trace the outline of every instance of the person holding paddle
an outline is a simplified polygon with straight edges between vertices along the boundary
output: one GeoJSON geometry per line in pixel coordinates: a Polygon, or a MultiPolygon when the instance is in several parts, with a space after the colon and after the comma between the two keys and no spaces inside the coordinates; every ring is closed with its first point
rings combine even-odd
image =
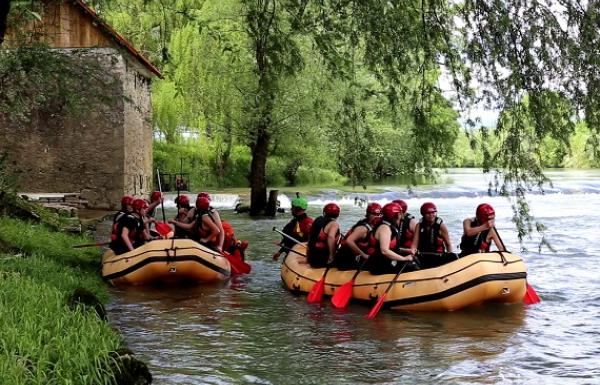
{"type": "MultiPolygon", "coordinates": [[[[200,192],[197,196],[197,201],[201,198],[205,198],[209,201],[208,213],[209,217],[216,225],[219,230],[218,238],[214,246],[219,252],[222,252],[225,239],[225,231],[224,231],[219,212],[214,208],[210,205],[211,199],[210,195],[206,192],[200,192]]],[[[187,217],[189,222],[194,222],[197,215],[197,204],[195,208],[190,209],[187,217]]]]}
{"type": "Polygon", "coordinates": [[[198,197],[196,201],[195,214],[194,222],[182,222],[174,220],[169,220],[169,223],[171,223],[178,227],[191,232],[190,238],[217,250],[220,230],[214,219],[210,215],[210,202],[208,198],[204,197],[198,197]]]}
{"type": "Polygon", "coordinates": [[[150,196],[150,201],[149,199],[148,205],[147,216],[150,217],[156,217],[155,212],[157,207],[163,200],[163,194],[159,191],[153,191],[150,196]]]}
{"type": "Polygon", "coordinates": [[[491,242],[493,241],[499,251],[506,251],[497,234],[495,228],[495,212],[492,206],[486,203],[481,203],[476,210],[476,216],[473,218],[466,218],[463,222],[463,226],[464,232],[461,239],[460,247],[461,251],[460,256],[462,257],[470,254],[488,252],[490,251],[491,242]]]}
{"type": "MultiPolygon", "coordinates": [[[[308,206],[308,202],[305,198],[297,197],[291,201],[291,209],[292,219],[283,227],[282,232],[292,238],[300,242],[307,242],[312,225],[314,220],[305,213],[308,206]]],[[[273,254],[273,260],[277,261],[282,253],[287,253],[287,250],[293,248],[295,244],[293,240],[284,236],[280,242],[281,248],[277,252],[273,254]]]]}
{"type": "Polygon", "coordinates": [[[409,252],[412,246],[417,223],[417,221],[413,215],[407,212],[408,206],[406,202],[402,199],[398,199],[393,201],[393,202],[398,204],[402,210],[402,216],[398,230],[398,249],[405,249],[406,252],[409,252]]]}
{"type": "Polygon", "coordinates": [[[337,219],[340,213],[340,207],[334,203],[327,203],[323,209],[323,215],[319,217],[313,222],[309,236],[307,251],[307,260],[311,267],[316,268],[322,268],[332,263],[337,247],[340,236],[339,226],[337,219]]]}
{"type": "Polygon", "coordinates": [[[367,205],[366,217],[357,222],[346,234],[342,239],[340,248],[335,255],[334,266],[340,270],[358,270],[374,251],[377,241],[374,236],[375,227],[382,221],[382,206],[374,202],[367,205]]]}
{"type": "Polygon", "coordinates": [[[414,260],[413,254],[403,256],[394,251],[396,248],[398,240],[398,228],[402,215],[402,208],[396,203],[392,202],[385,205],[382,209],[383,219],[376,229],[374,237],[377,241],[375,248],[375,252],[369,258],[367,264],[367,269],[374,275],[397,273],[404,268],[405,263],[398,263],[398,261],[403,262],[410,262],[414,260]]]}

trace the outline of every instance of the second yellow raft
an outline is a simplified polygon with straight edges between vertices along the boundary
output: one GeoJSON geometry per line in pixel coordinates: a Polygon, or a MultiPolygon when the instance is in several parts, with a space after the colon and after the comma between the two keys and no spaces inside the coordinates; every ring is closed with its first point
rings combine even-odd
{"type": "MultiPolygon", "coordinates": [[[[395,310],[424,311],[451,311],[490,301],[506,303],[522,302],[526,289],[526,268],[521,257],[507,252],[491,252],[474,254],[461,258],[438,267],[400,274],[396,282],[387,294],[384,306],[395,310]]],[[[287,289],[296,293],[308,293],[315,283],[322,278],[325,268],[312,269],[306,262],[305,257],[291,251],[282,264],[281,269],[282,280],[287,289]]],[[[396,274],[373,275],[366,271],[361,271],[355,280],[352,295],[352,301],[373,304],[384,292],[394,278],[396,274]]],[[[333,268],[328,271],[325,280],[325,295],[333,295],[336,289],[351,280],[356,271],[341,271],[333,268]]],[[[292,249],[301,254],[306,254],[306,244],[299,244],[292,249]]]]}

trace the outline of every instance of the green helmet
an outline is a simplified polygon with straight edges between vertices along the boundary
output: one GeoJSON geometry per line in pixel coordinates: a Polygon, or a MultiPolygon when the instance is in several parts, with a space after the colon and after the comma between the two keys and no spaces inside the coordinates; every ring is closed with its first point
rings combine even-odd
{"type": "Polygon", "coordinates": [[[291,202],[292,207],[296,207],[306,210],[308,206],[308,203],[306,199],[304,198],[296,197],[298,198],[294,198],[291,202]]]}

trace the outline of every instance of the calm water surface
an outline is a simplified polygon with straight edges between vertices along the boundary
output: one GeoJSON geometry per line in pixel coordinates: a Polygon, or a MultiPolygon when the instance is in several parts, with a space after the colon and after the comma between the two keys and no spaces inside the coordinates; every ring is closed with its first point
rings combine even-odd
{"type": "MultiPolygon", "coordinates": [[[[227,209],[221,212],[233,225],[239,238],[250,240],[247,256],[253,267],[252,274],[221,284],[172,289],[150,288],[113,289],[114,297],[109,306],[110,322],[121,331],[130,347],[149,363],[156,384],[391,384],[600,384],[600,268],[598,262],[600,251],[598,216],[600,212],[600,172],[592,171],[550,172],[555,184],[543,195],[533,195],[529,197],[533,214],[547,226],[546,236],[557,252],[538,251],[539,238],[526,240],[523,255],[529,270],[529,280],[543,299],[539,305],[489,305],[448,313],[398,313],[382,310],[374,321],[364,319],[369,307],[351,304],[343,311],[336,310],[326,301],[319,305],[308,305],[304,297],[296,297],[282,287],[279,264],[271,260],[278,237],[271,230],[273,226],[281,227],[289,220],[288,213],[273,219],[252,220],[227,209]]],[[[508,248],[516,252],[520,248],[511,218],[510,203],[503,198],[486,196],[487,184],[478,171],[453,171],[440,185],[414,189],[410,194],[403,187],[388,187],[382,193],[358,196],[384,203],[399,196],[407,200],[410,212],[415,213],[424,201],[433,200],[438,207],[438,212],[449,228],[456,249],[462,230],[462,219],[472,215],[477,204],[485,200],[495,206],[497,227],[508,248]]],[[[325,201],[334,200],[342,205],[341,226],[346,229],[362,216],[364,209],[354,205],[356,195],[327,190],[320,195],[309,197],[309,211],[316,216],[325,201]]],[[[214,196],[222,207],[234,207],[235,196],[214,196]]],[[[290,201],[283,197],[282,206],[290,201]]]]}

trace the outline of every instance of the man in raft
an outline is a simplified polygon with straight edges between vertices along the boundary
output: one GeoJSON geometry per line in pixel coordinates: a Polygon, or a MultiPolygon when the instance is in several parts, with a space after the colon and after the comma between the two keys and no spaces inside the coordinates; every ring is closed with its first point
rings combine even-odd
{"type": "MultiPolygon", "coordinates": [[[[206,192],[200,192],[197,196],[197,201],[201,198],[206,198],[209,203],[208,213],[210,218],[216,225],[219,230],[218,238],[214,247],[220,252],[222,252],[225,239],[225,231],[224,231],[219,212],[214,208],[210,205],[211,199],[210,195],[206,192]]],[[[190,223],[195,221],[197,215],[196,208],[191,208],[188,213],[187,219],[190,223]]]]}
{"type": "MultiPolygon", "coordinates": [[[[291,201],[291,209],[292,219],[283,227],[282,232],[299,242],[307,242],[311,228],[314,220],[305,213],[308,206],[308,202],[305,198],[297,197],[291,201]]],[[[286,237],[282,237],[280,244],[281,246],[280,250],[273,254],[273,260],[277,261],[282,253],[285,253],[295,245],[294,242],[286,237]]]]}
{"type": "Polygon", "coordinates": [[[196,206],[194,210],[194,220],[191,222],[182,222],[174,220],[169,220],[169,222],[180,228],[187,230],[190,234],[190,238],[207,246],[216,250],[221,251],[219,247],[219,238],[220,230],[215,221],[210,214],[210,202],[208,198],[204,196],[196,198],[196,206]]]}
{"type": "Polygon", "coordinates": [[[499,251],[506,251],[500,241],[495,229],[495,212],[492,206],[486,203],[481,203],[476,210],[476,216],[473,218],[466,218],[463,222],[463,226],[464,232],[462,236],[460,245],[461,251],[460,256],[462,257],[470,254],[486,252],[490,251],[491,242],[493,241],[499,251]]]}

